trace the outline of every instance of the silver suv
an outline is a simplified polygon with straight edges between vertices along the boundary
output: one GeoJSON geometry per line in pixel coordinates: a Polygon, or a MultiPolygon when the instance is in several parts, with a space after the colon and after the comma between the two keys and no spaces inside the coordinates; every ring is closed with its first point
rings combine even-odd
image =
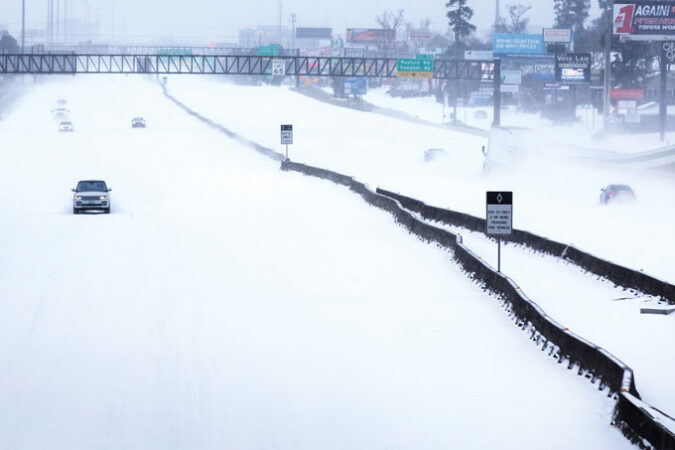
{"type": "Polygon", "coordinates": [[[74,192],[73,201],[73,213],[78,214],[86,210],[102,210],[106,214],[110,213],[110,197],[109,193],[112,189],[108,188],[105,182],[100,180],[84,180],[78,182],[77,187],[71,190],[74,192]]]}

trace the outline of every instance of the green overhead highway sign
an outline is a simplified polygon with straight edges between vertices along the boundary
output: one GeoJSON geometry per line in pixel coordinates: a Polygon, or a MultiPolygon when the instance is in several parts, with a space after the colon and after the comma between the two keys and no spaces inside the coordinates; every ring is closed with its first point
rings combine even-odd
{"type": "Polygon", "coordinates": [[[417,58],[415,59],[398,59],[397,66],[397,73],[398,77],[413,78],[431,78],[433,75],[433,59],[425,59],[417,58]]]}
{"type": "Polygon", "coordinates": [[[258,51],[258,55],[261,56],[270,57],[277,56],[278,54],[278,45],[276,44],[269,44],[271,45],[259,46],[258,51]]]}
{"type": "Polygon", "coordinates": [[[421,60],[432,60],[434,59],[434,55],[433,54],[423,53],[419,53],[416,55],[416,59],[421,60]]]}

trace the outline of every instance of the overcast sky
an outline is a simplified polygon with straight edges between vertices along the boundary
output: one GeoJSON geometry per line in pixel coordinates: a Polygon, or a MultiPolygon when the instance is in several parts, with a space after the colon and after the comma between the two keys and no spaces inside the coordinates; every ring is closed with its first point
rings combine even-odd
{"type": "MultiPolygon", "coordinates": [[[[130,42],[156,39],[162,37],[173,37],[176,41],[223,42],[235,42],[240,28],[279,24],[279,0],[246,0],[242,1],[188,0],[59,0],[62,6],[68,1],[72,2],[73,17],[84,19],[86,15],[93,21],[98,14],[100,20],[103,40],[111,38],[114,29],[115,39],[125,36],[130,42]]],[[[283,0],[283,23],[288,25],[290,13],[297,14],[297,26],[333,27],[335,35],[343,35],[347,27],[375,27],[375,16],[385,10],[404,9],[406,20],[416,24],[423,18],[431,18],[433,30],[446,29],[445,0],[342,0],[331,3],[312,0],[283,0]]],[[[551,26],[553,19],[553,0],[500,0],[503,11],[507,4],[523,4],[532,6],[529,16],[531,25],[551,26]]],[[[0,0],[0,25],[8,25],[11,33],[16,35],[20,33],[21,0],[0,0]]],[[[495,0],[468,0],[475,11],[473,23],[481,30],[489,29],[494,19],[495,0]]],[[[46,0],[25,0],[27,7],[27,28],[44,28],[46,20],[46,0]]],[[[593,0],[592,16],[597,14],[597,1],[593,0]]]]}

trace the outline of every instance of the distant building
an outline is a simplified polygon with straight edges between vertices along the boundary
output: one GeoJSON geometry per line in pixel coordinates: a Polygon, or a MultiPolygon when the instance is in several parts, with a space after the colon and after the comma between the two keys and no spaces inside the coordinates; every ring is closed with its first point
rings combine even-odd
{"type": "Polygon", "coordinates": [[[238,46],[247,48],[256,47],[261,45],[280,44],[286,48],[290,48],[292,40],[292,31],[287,27],[281,27],[281,37],[280,34],[280,28],[277,26],[272,25],[268,26],[258,26],[254,29],[250,28],[243,29],[239,31],[238,46]]]}

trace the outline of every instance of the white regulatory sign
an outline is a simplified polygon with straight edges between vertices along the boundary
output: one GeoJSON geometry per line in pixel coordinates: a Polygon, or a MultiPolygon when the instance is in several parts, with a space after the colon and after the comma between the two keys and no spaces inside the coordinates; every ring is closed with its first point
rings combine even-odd
{"type": "Polygon", "coordinates": [[[272,62],[272,72],[274,76],[285,76],[285,61],[281,59],[273,59],[272,62]]]}
{"type": "Polygon", "coordinates": [[[281,143],[282,145],[286,145],[293,144],[293,130],[292,125],[288,124],[286,125],[281,125],[281,143]]]}
{"type": "Polygon", "coordinates": [[[486,233],[489,235],[510,235],[512,232],[512,215],[513,197],[512,192],[487,192],[486,205],[486,233]]]}

